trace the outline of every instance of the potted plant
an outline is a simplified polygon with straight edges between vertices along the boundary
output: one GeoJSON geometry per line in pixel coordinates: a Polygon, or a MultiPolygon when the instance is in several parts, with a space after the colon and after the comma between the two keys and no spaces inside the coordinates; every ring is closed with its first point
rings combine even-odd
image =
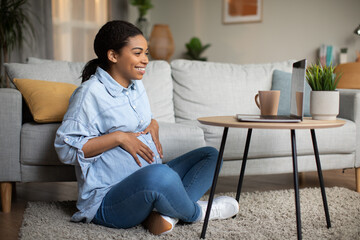
{"type": "Polygon", "coordinates": [[[338,74],[334,73],[335,67],[331,66],[331,64],[328,66],[323,66],[319,63],[320,64],[313,64],[308,67],[306,71],[306,79],[310,86],[312,90],[310,94],[310,113],[313,119],[318,120],[335,120],[337,115],[339,114],[339,93],[336,89],[338,83],[341,77],[341,73],[338,74]]]}
{"type": "Polygon", "coordinates": [[[139,16],[136,23],[136,26],[143,32],[144,36],[148,39],[148,31],[149,23],[147,19],[145,17],[149,9],[153,8],[153,6],[151,2],[151,0],[132,0],[130,4],[138,8],[139,16]]]}
{"type": "MultiPolygon", "coordinates": [[[[30,12],[26,7],[27,0],[1,0],[0,7],[0,47],[0,58],[1,68],[3,68],[3,63],[8,62],[11,51],[16,47],[21,48],[23,43],[29,40],[29,37],[35,37],[35,32],[30,20],[29,16],[30,12]]],[[[10,88],[10,81],[5,77],[0,75],[0,79],[1,87],[5,86],[10,88]],[[6,84],[4,84],[4,79],[6,79],[6,84]]],[[[3,72],[3,69],[0,70],[3,72]]]]}
{"type": "Polygon", "coordinates": [[[203,46],[199,38],[195,37],[193,37],[190,41],[190,42],[185,45],[187,49],[187,50],[186,54],[189,59],[194,60],[203,61],[207,61],[207,58],[205,57],[200,57],[201,54],[209,47],[210,47],[210,44],[207,44],[203,46]]]}

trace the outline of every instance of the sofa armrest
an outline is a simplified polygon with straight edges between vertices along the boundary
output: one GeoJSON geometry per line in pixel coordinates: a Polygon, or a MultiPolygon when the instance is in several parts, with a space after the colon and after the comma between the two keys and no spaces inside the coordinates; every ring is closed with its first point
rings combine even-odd
{"type": "Polygon", "coordinates": [[[360,90],[356,89],[338,89],[340,93],[340,106],[339,115],[338,117],[347,119],[352,121],[355,122],[356,126],[356,152],[355,167],[360,167],[360,90]]]}
{"type": "Polygon", "coordinates": [[[20,136],[22,121],[22,96],[20,92],[16,89],[4,88],[0,88],[0,157],[0,182],[8,182],[21,181],[20,168],[20,136]]]}

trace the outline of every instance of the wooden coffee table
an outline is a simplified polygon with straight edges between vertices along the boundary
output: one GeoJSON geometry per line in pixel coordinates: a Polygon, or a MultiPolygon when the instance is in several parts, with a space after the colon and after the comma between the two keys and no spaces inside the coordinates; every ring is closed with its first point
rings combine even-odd
{"type": "Polygon", "coordinates": [[[201,124],[224,127],[221,143],[212,185],[208,202],[208,205],[204,222],[201,235],[201,238],[205,238],[211,208],[215,192],[216,185],[218,177],[229,127],[242,128],[247,128],[248,130],[243,159],[239,179],[236,197],[236,200],[239,201],[246,165],[249,147],[252,133],[252,129],[289,129],[291,136],[292,155],[293,165],[293,175],[295,195],[296,218],[297,226],[297,238],[302,239],[301,230],[301,220],[300,211],[299,190],[297,155],[295,129],[309,129],[311,133],[315,158],[321,190],[327,225],[327,229],[331,227],[331,225],[326,196],[323,179],[319,155],[316,138],[315,129],[322,128],[331,128],[343,126],[346,122],[343,120],[334,120],[330,121],[316,120],[311,120],[311,118],[307,118],[303,121],[299,123],[274,123],[252,122],[240,122],[233,116],[215,116],[213,117],[207,117],[199,118],[198,120],[201,124]]]}

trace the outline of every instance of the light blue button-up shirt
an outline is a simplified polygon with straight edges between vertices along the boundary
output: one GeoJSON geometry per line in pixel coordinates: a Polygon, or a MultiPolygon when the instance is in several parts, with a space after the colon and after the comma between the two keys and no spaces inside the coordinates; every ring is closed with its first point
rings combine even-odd
{"type": "MultiPolygon", "coordinates": [[[[95,74],[87,81],[77,88],[70,99],[68,110],[64,117],[62,124],[57,131],[55,142],[55,148],[59,158],[63,163],[74,165],[79,189],[77,207],[79,211],[73,215],[72,220],[90,222],[95,215],[100,205],[102,200],[111,187],[118,183],[131,174],[140,169],[139,165],[135,161],[133,157],[126,151],[120,147],[116,147],[92,158],[85,158],[82,149],[83,145],[90,139],[116,131],[129,132],[141,132],[150,124],[152,115],[146,92],[144,87],[142,81],[132,81],[128,88],[124,88],[119,84],[104,70],[98,67],[95,74]]],[[[162,162],[156,148],[151,135],[149,133],[140,135],[138,139],[144,143],[152,150],[155,155],[154,164],[162,162]]],[[[138,157],[143,167],[150,165],[145,160],[138,155],[138,157]]]]}

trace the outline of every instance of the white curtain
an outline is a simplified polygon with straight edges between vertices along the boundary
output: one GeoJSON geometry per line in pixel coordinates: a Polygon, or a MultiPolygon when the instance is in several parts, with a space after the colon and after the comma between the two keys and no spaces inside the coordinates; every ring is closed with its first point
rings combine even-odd
{"type": "Polygon", "coordinates": [[[128,1],[126,0],[37,0],[28,0],[28,6],[33,14],[31,17],[36,33],[36,37],[34,41],[29,41],[30,45],[24,43],[22,49],[15,49],[10,56],[10,62],[15,62],[24,63],[28,57],[74,61],[87,61],[94,58],[92,46],[94,38],[97,32],[102,25],[109,20],[128,20],[128,1]],[[59,5],[66,7],[66,10],[59,9],[59,5]],[[56,5],[52,6],[55,2],[56,5]]]}
{"type": "Polygon", "coordinates": [[[61,60],[83,62],[87,61],[95,57],[93,50],[93,40],[99,28],[108,21],[108,1],[90,0],[52,0],[53,26],[54,47],[54,59],[61,60]]]}
{"type": "Polygon", "coordinates": [[[127,1],[111,0],[113,1],[103,0],[52,0],[53,27],[54,49],[54,59],[59,60],[82,62],[86,62],[96,57],[93,50],[93,42],[96,34],[102,25],[104,25],[109,19],[123,19],[127,17],[127,1]]]}

